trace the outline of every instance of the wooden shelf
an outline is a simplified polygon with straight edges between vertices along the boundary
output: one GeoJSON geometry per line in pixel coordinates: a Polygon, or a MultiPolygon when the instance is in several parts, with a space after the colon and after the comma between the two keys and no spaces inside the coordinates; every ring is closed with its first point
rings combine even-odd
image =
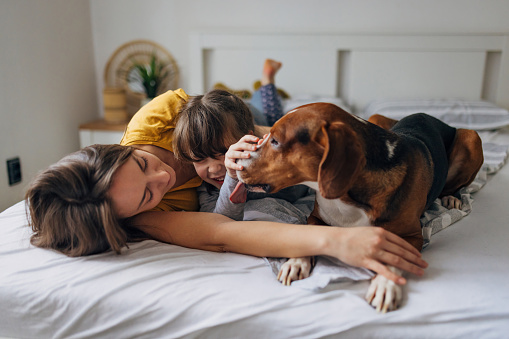
{"type": "Polygon", "coordinates": [[[126,122],[110,122],[103,120],[97,120],[86,123],[80,125],[79,128],[80,143],[80,147],[88,146],[94,144],[116,144],[120,142],[128,123],[126,122]]]}
{"type": "Polygon", "coordinates": [[[87,123],[81,124],[79,127],[80,130],[84,129],[89,130],[112,131],[119,131],[123,132],[126,129],[128,122],[110,122],[103,120],[96,120],[87,123]]]}

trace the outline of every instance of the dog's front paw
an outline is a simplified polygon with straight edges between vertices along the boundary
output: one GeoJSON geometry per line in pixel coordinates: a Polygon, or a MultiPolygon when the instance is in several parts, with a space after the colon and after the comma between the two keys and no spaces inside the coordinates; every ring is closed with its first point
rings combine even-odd
{"type": "Polygon", "coordinates": [[[445,196],[441,198],[441,200],[442,206],[447,208],[448,209],[453,209],[453,208],[457,209],[461,209],[462,205],[462,204],[461,200],[453,196],[445,196]]]}
{"type": "MultiPolygon", "coordinates": [[[[385,312],[390,311],[396,310],[399,306],[402,300],[402,287],[390,280],[381,275],[377,275],[376,277],[372,279],[371,283],[365,298],[367,302],[371,305],[376,308],[377,312],[387,313],[385,312]]],[[[396,268],[390,267],[391,270],[397,270],[396,268]]]]}
{"type": "Polygon", "coordinates": [[[279,271],[277,278],[283,285],[288,286],[294,281],[301,280],[309,277],[311,271],[313,267],[314,261],[314,257],[303,257],[299,258],[291,258],[282,265],[279,271]]]}

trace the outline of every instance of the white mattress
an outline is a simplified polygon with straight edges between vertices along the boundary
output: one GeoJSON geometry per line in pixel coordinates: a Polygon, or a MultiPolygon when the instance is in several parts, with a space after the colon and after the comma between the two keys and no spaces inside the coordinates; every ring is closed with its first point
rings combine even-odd
{"type": "MultiPolygon", "coordinates": [[[[422,256],[431,264],[422,278],[411,276],[405,291],[406,296],[401,310],[379,315],[362,299],[368,285],[368,281],[335,283],[318,292],[292,287],[284,287],[276,281],[272,272],[263,259],[237,254],[208,252],[148,241],[134,244],[121,256],[109,253],[80,258],[69,258],[56,252],[35,248],[29,245],[30,230],[26,225],[24,202],[20,202],[0,214],[0,336],[32,338],[181,338],[318,338],[503,338],[509,334],[509,289],[507,285],[509,266],[509,192],[509,166],[504,166],[474,197],[473,211],[470,215],[437,234],[422,256]]],[[[495,137],[509,144],[509,134],[495,137]]]]}

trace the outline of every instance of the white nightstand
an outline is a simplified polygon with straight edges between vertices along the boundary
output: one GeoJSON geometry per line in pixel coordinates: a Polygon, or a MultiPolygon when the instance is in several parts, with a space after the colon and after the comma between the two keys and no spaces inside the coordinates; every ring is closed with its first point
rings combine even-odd
{"type": "Polygon", "coordinates": [[[94,144],[117,144],[120,142],[124,132],[127,126],[127,122],[118,123],[108,122],[102,120],[99,120],[87,123],[86,123],[79,126],[80,145],[81,148],[94,144]]]}

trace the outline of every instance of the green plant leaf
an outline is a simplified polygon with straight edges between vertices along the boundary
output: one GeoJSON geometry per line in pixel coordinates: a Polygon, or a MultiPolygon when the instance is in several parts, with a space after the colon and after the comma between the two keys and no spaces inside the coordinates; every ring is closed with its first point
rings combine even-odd
{"type": "Polygon", "coordinates": [[[164,78],[168,76],[168,72],[163,70],[167,64],[159,61],[156,56],[155,50],[152,55],[148,64],[134,60],[131,60],[133,64],[133,68],[137,71],[133,72],[130,72],[128,76],[128,82],[137,82],[141,84],[145,90],[147,97],[152,98],[156,96],[160,85],[164,78]]]}

